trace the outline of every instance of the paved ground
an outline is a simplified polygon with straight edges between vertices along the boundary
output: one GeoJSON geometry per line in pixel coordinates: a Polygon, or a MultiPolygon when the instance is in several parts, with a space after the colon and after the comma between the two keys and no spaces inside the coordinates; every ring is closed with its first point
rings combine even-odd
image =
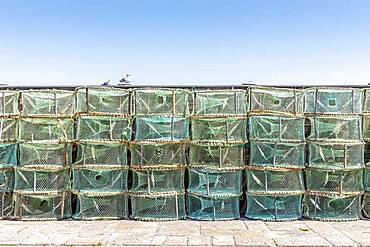
{"type": "Polygon", "coordinates": [[[79,221],[35,222],[0,221],[0,245],[25,245],[29,246],[54,245],[87,246],[96,245],[139,246],[181,246],[185,245],[192,246],[370,246],[370,221],[340,222],[328,222],[306,221],[282,222],[240,221],[203,222],[195,221],[153,222],[123,221],[79,221]]]}

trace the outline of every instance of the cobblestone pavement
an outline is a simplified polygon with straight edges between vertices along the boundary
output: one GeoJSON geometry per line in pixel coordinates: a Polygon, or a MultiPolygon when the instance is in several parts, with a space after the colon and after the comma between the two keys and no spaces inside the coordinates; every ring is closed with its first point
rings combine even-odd
{"type": "Polygon", "coordinates": [[[95,245],[140,246],[260,246],[370,246],[370,221],[365,220],[350,222],[324,222],[310,221],[276,222],[246,221],[239,220],[235,221],[204,222],[194,221],[150,222],[132,221],[123,220],[119,221],[58,221],[34,222],[0,221],[0,245],[24,245],[29,246],[52,245],[87,246],[95,245]]]}

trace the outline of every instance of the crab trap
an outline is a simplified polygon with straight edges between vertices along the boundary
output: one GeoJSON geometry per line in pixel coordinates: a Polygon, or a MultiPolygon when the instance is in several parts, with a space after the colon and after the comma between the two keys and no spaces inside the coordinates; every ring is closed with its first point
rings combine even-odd
{"type": "Polygon", "coordinates": [[[0,167],[12,167],[17,165],[17,156],[18,144],[14,143],[0,143],[0,167]]]}
{"type": "Polygon", "coordinates": [[[12,192],[14,188],[15,176],[13,167],[1,167],[0,170],[0,192],[12,192]]]}
{"type": "Polygon", "coordinates": [[[14,214],[13,194],[10,192],[0,192],[0,220],[5,219],[12,219],[14,214]]]}
{"type": "Polygon", "coordinates": [[[188,218],[196,220],[226,220],[239,219],[240,215],[239,211],[240,201],[241,194],[237,195],[223,195],[207,196],[199,194],[187,193],[187,202],[188,218]]]}
{"type": "Polygon", "coordinates": [[[18,105],[19,99],[19,92],[15,91],[7,90],[0,90],[0,115],[3,116],[15,116],[19,115],[18,105]]]}
{"type": "Polygon", "coordinates": [[[370,218],[370,193],[368,192],[366,193],[365,194],[363,204],[364,204],[363,209],[364,215],[366,218],[370,218]]]}
{"type": "Polygon", "coordinates": [[[4,143],[5,142],[15,142],[18,138],[18,119],[14,117],[0,117],[0,142],[4,143]]]}
{"type": "Polygon", "coordinates": [[[370,166],[368,165],[367,165],[364,172],[364,181],[365,191],[370,192],[370,166]]]}
{"type": "MultiPolygon", "coordinates": [[[[363,137],[365,141],[369,142],[370,140],[370,112],[369,112],[365,114],[363,114],[362,124],[363,128],[363,137]]],[[[369,109],[370,111],[370,108],[369,109]]]]}

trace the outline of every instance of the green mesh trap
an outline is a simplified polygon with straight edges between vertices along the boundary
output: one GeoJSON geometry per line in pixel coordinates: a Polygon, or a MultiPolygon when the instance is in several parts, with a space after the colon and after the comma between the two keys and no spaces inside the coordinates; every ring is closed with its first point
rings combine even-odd
{"type": "Polygon", "coordinates": [[[123,89],[111,87],[88,87],[86,88],[79,88],[76,90],[77,94],[77,113],[82,113],[97,114],[101,113],[119,115],[126,115],[130,114],[130,91],[127,89],[123,89]]]}
{"type": "Polygon", "coordinates": [[[144,89],[134,89],[133,94],[133,103],[134,111],[136,115],[165,115],[188,116],[189,114],[189,101],[190,91],[183,89],[170,89],[162,88],[154,89],[146,88],[144,89]]]}
{"type": "Polygon", "coordinates": [[[301,206],[302,196],[301,194],[293,195],[256,195],[247,193],[246,198],[246,212],[245,217],[250,219],[270,221],[283,221],[296,220],[302,218],[302,213],[301,206]]]}
{"type": "Polygon", "coordinates": [[[252,87],[250,90],[250,112],[262,113],[267,112],[289,114],[303,114],[303,110],[304,92],[301,90],[292,89],[284,88],[274,88],[252,87]]]}
{"type": "Polygon", "coordinates": [[[7,117],[0,117],[0,142],[13,142],[17,140],[18,138],[18,120],[17,118],[7,117]]]}
{"type": "Polygon", "coordinates": [[[192,118],[192,140],[194,141],[229,142],[237,142],[235,141],[244,142],[247,140],[247,129],[246,131],[247,123],[247,117],[218,117],[216,118],[192,118]]]}
{"type": "Polygon", "coordinates": [[[185,204],[185,195],[184,191],[179,193],[153,194],[152,195],[142,194],[130,194],[132,210],[131,218],[135,219],[152,221],[159,220],[175,220],[182,219],[186,217],[185,204]]]}
{"type": "Polygon", "coordinates": [[[363,209],[364,215],[366,218],[370,218],[370,193],[365,193],[364,200],[364,207],[363,209]]]}
{"type": "Polygon", "coordinates": [[[188,218],[196,220],[226,220],[239,219],[240,217],[239,209],[240,199],[241,195],[237,195],[231,196],[220,195],[216,197],[211,197],[198,194],[187,193],[187,202],[188,218]]]}
{"type": "Polygon", "coordinates": [[[17,155],[18,145],[15,143],[0,143],[0,167],[9,167],[16,166],[17,164],[17,155]]]}
{"type": "Polygon", "coordinates": [[[12,219],[14,214],[13,194],[10,192],[0,192],[0,219],[12,219]]]}
{"type": "Polygon", "coordinates": [[[113,193],[106,192],[102,193],[77,193],[77,201],[76,212],[72,215],[73,219],[84,220],[114,219],[122,219],[128,217],[128,196],[124,193],[113,193]]]}
{"type": "Polygon", "coordinates": [[[19,97],[19,92],[15,91],[7,90],[0,90],[0,115],[2,116],[19,115],[18,105],[19,97]]]}
{"type": "Polygon", "coordinates": [[[249,165],[254,166],[278,167],[293,168],[304,168],[305,164],[305,143],[279,143],[271,141],[252,141],[250,144],[250,158],[249,165]]]}
{"type": "Polygon", "coordinates": [[[211,116],[218,115],[247,115],[249,106],[248,99],[248,93],[246,90],[238,89],[230,89],[228,90],[205,90],[193,91],[194,97],[193,110],[194,108],[194,115],[207,115],[211,116]]]}
{"type": "Polygon", "coordinates": [[[51,115],[56,116],[67,116],[71,117],[74,113],[75,101],[75,92],[73,91],[50,89],[44,89],[42,90],[25,90],[21,92],[21,99],[22,105],[21,116],[49,116],[51,115]]]}
{"type": "Polygon", "coordinates": [[[303,204],[303,214],[305,218],[316,220],[333,220],[337,221],[348,220],[357,220],[362,218],[361,213],[361,195],[350,195],[342,196],[326,194],[305,194],[303,204]]]}
{"type": "Polygon", "coordinates": [[[1,168],[0,169],[0,192],[12,192],[14,188],[15,177],[14,173],[14,169],[11,167],[3,167],[1,168]]]}
{"type": "Polygon", "coordinates": [[[269,116],[265,115],[261,116],[254,115],[249,117],[249,140],[252,141],[276,141],[274,142],[304,141],[305,137],[304,121],[304,117],[295,117],[273,116],[269,116]]]}
{"type": "Polygon", "coordinates": [[[318,114],[358,114],[362,113],[362,96],[363,94],[362,89],[342,88],[309,88],[305,90],[305,113],[318,114]]]}
{"type": "Polygon", "coordinates": [[[365,191],[370,192],[370,167],[369,165],[365,168],[364,177],[364,187],[365,191]]]}
{"type": "MultiPolygon", "coordinates": [[[[370,114],[368,113],[364,114],[363,117],[362,123],[363,129],[363,137],[365,141],[369,142],[370,140],[370,114]]],[[[370,107],[369,110],[370,112],[370,107]]]]}
{"type": "Polygon", "coordinates": [[[364,90],[363,88],[364,94],[363,110],[363,113],[370,113],[370,90],[366,88],[364,90]]]}

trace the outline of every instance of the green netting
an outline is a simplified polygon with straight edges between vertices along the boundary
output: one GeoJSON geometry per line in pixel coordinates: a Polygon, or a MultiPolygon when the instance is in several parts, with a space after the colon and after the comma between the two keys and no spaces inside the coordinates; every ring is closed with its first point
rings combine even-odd
{"type": "Polygon", "coordinates": [[[241,186],[242,186],[241,182],[242,174],[241,170],[233,171],[214,170],[196,169],[189,169],[188,188],[188,192],[210,196],[221,194],[225,195],[232,195],[241,194],[242,191],[241,186]]]}
{"type": "Polygon", "coordinates": [[[90,87],[86,88],[77,88],[77,113],[100,113],[113,114],[128,115],[130,112],[130,92],[128,89],[124,89],[109,87],[90,87]]]}
{"type": "Polygon", "coordinates": [[[9,192],[0,192],[0,219],[12,219],[14,214],[13,194],[9,192]]]}
{"type": "Polygon", "coordinates": [[[143,220],[176,220],[181,219],[186,217],[185,204],[185,193],[170,193],[168,194],[146,195],[138,195],[133,194],[130,196],[131,200],[132,210],[131,218],[143,220]]]}
{"type": "Polygon", "coordinates": [[[0,192],[12,192],[14,188],[14,184],[15,178],[14,171],[12,167],[6,167],[0,169],[0,192]]]}
{"type": "Polygon", "coordinates": [[[113,116],[92,116],[82,115],[77,118],[76,138],[80,140],[96,140],[119,141],[127,141],[131,139],[131,119],[129,118],[113,116]]]}
{"type": "Polygon", "coordinates": [[[304,141],[305,137],[304,121],[304,117],[293,117],[271,116],[266,116],[268,115],[260,116],[255,115],[249,117],[249,139],[252,141],[273,141],[277,142],[296,141],[304,141]]]}
{"type": "Polygon", "coordinates": [[[249,168],[246,171],[246,177],[247,191],[253,193],[261,193],[280,194],[285,193],[296,193],[305,192],[303,174],[302,170],[294,169],[295,170],[283,169],[276,170],[258,169],[256,170],[249,168]]]}
{"type": "Polygon", "coordinates": [[[370,90],[365,88],[365,89],[362,90],[365,92],[364,95],[363,110],[364,114],[366,111],[366,113],[370,112],[370,90]]]}
{"type": "Polygon", "coordinates": [[[13,142],[17,140],[18,138],[18,120],[17,118],[1,117],[0,118],[0,142],[13,142]]]}
{"type": "Polygon", "coordinates": [[[70,188],[70,170],[67,168],[39,168],[19,167],[15,167],[15,180],[14,191],[21,192],[62,192],[70,188]]]}
{"type": "Polygon", "coordinates": [[[250,93],[250,108],[251,112],[274,112],[296,114],[303,114],[303,110],[304,92],[301,90],[297,90],[285,88],[251,88],[250,93]]]}
{"type": "Polygon", "coordinates": [[[255,195],[247,193],[246,198],[246,212],[245,217],[252,219],[270,221],[281,221],[301,219],[302,215],[301,206],[301,201],[302,197],[301,194],[295,195],[255,195]]]}
{"type": "Polygon", "coordinates": [[[72,187],[73,191],[84,192],[122,192],[127,191],[128,175],[128,167],[117,166],[113,167],[112,166],[106,167],[92,167],[74,167],[72,171],[73,179],[72,183],[72,187]]]}
{"type": "Polygon", "coordinates": [[[153,117],[136,117],[136,127],[135,140],[153,140],[172,141],[189,140],[189,119],[180,117],[169,117],[155,116],[153,117]]]}
{"type": "Polygon", "coordinates": [[[111,219],[122,219],[128,217],[128,196],[123,193],[101,193],[97,194],[91,193],[79,193],[77,196],[77,201],[76,212],[71,216],[75,219],[84,220],[111,219]]]}
{"type": "Polygon", "coordinates": [[[19,165],[22,166],[66,166],[72,163],[72,144],[68,143],[20,143],[19,146],[20,153],[19,156],[19,165]]]}
{"type": "Polygon", "coordinates": [[[350,113],[358,114],[362,113],[362,89],[340,88],[310,88],[305,90],[305,113],[309,113],[318,114],[327,113],[352,114],[350,113]]]}
{"type": "Polygon", "coordinates": [[[7,90],[0,90],[0,115],[4,116],[9,115],[18,115],[19,113],[18,106],[19,96],[19,92],[15,91],[7,90]]]}
{"type": "Polygon", "coordinates": [[[24,220],[57,220],[66,219],[71,217],[71,194],[68,192],[64,192],[62,193],[39,194],[35,194],[15,193],[14,196],[14,215],[17,219],[24,220]]]}
{"type": "Polygon", "coordinates": [[[249,165],[254,166],[280,167],[295,168],[303,168],[305,165],[305,143],[280,143],[264,141],[252,141],[250,144],[250,158],[249,165]]]}
{"type": "Polygon", "coordinates": [[[16,166],[17,164],[17,155],[18,145],[15,143],[0,143],[0,167],[9,167],[16,166]]]}
{"type": "MultiPolygon", "coordinates": [[[[364,114],[363,117],[362,128],[363,126],[363,136],[364,140],[369,141],[370,141],[370,114],[366,113],[368,114],[364,114]]],[[[370,107],[369,110],[370,112],[370,107]]]]}
{"type": "Polygon", "coordinates": [[[21,115],[24,116],[54,115],[55,116],[73,116],[74,112],[75,102],[75,92],[73,91],[49,89],[43,90],[28,90],[22,91],[21,95],[22,107],[21,115]]]}
{"type": "Polygon", "coordinates": [[[183,89],[167,89],[163,88],[161,89],[134,89],[133,96],[133,106],[135,110],[135,115],[174,115],[185,116],[189,115],[189,99],[190,91],[183,89]]]}
{"type": "Polygon", "coordinates": [[[206,141],[223,142],[236,141],[245,142],[247,139],[247,117],[220,117],[218,118],[192,118],[192,141],[206,141]]]}
{"type": "Polygon", "coordinates": [[[221,143],[217,144],[207,143],[200,143],[192,142],[190,145],[190,152],[189,156],[190,162],[190,166],[194,168],[212,168],[235,169],[244,167],[244,153],[245,153],[244,149],[246,144],[231,144],[221,143]]]}
{"type": "Polygon", "coordinates": [[[187,202],[188,218],[198,220],[226,220],[239,219],[240,217],[239,209],[240,199],[240,195],[228,196],[210,197],[202,195],[187,193],[187,202]]]}
{"type": "Polygon", "coordinates": [[[308,167],[327,168],[337,169],[340,168],[360,168],[364,166],[364,143],[328,143],[312,142],[308,142],[309,157],[308,158],[308,167]]]}
{"type": "Polygon", "coordinates": [[[365,217],[370,218],[370,193],[365,193],[364,200],[364,210],[363,208],[364,215],[365,217]]]}
{"type": "Polygon", "coordinates": [[[247,115],[249,106],[248,99],[248,94],[246,90],[236,89],[230,89],[228,90],[206,90],[194,91],[194,100],[193,107],[195,115],[247,115]]]}
{"type": "Polygon", "coordinates": [[[364,190],[363,183],[363,169],[349,170],[341,170],[323,169],[319,169],[309,168],[305,170],[306,186],[307,190],[311,191],[330,192],[335,192],[340,194],[345,193],[361,192],[364,190]]]}
{"type": "Polygon", "coordinates": [[[361,196],[359,195],[337,196],[333,195],[317,194],[305,194],[303,204],[303,213],[304,217],[311,219],[318,220],[338,220],[336,221],[345,220],[357,220],[362,218],[361,213],[361,196]]]}
{"type": "Polygon", "coordinates": [[[173,192],[179,192],[185,190],[184,183],[184,179],[185,169],[160,169],[150,170],[136,169],[132,169],[132,184],[130,192],[137,193],[157,193],[166,192],[164,193],[173,192]]]}
{"type": "Polygon", "coordinates": [[[365,168],[364,177],[364,187],[365,191],[370,192],[370,166],[368,166],[365,168]]]}

